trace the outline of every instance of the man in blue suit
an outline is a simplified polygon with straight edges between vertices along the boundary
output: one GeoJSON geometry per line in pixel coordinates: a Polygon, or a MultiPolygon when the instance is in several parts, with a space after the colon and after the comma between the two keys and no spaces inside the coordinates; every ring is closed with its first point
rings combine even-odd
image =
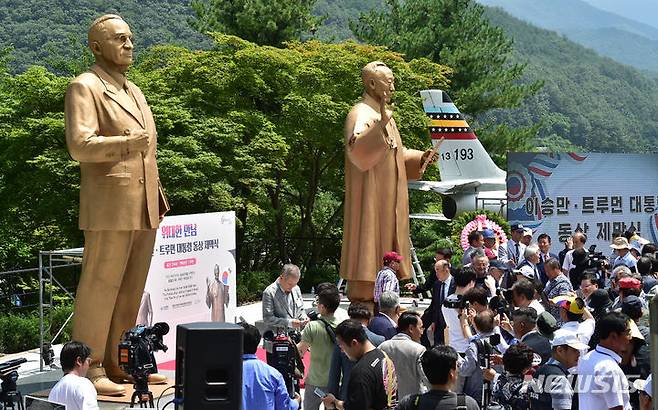
{"type": "Polygon", "coordinates": [[[545,272],[544,265],[545,261],[551,258],[559,259],[556,254],[550,252],[551,244],[551,238],[547,233],[543,233],[538,236],[538,245],[540,250],[539,257],[540,255],[539,262],[537,268],[539,272],[541,282],[545,285],[548,281],[548,278],[545,272]]]}
{"type": "Polygon", "coordinates": [[[385,337],[387,341],[392,338],[397,332],[397,323],[400,313],[399,296],[393,292],[387,291],[381,294],[379,301],[379,313],[369,322],[368,329],[374,333],[385,337]]]}

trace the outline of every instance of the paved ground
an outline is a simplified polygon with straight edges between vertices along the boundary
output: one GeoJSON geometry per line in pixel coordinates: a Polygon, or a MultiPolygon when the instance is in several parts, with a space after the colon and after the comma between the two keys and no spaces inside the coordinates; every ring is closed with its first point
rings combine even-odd
{"type": "MultiPolygon", "coordinates": [[[[19,368],[18,390],[24,395],[48,389],[50,389],[62,375],[59,364],[59,355],[62,345],[53,346],[56,358],[52,368],[45,367],[43,372],[40,368],[39,350],[37,349],[15,354],[7,355],[0,358],[0,362],[4,362],[11,359],[21,357],[26,358],[28,361],[19,368]]],[[[237,316],[252,324],[262,319],[262,304],[260,302],[247,305],[239,306],[237,316]]],[[[129,408],[124,404],[110,403],[105,402],[99,403],[101,409],[122,409],[129,408]]],[[[409,298],[402,298],[401,303],[404,308],[414,308],[412,304],[413,299],[409,298]]],[[[422,311],[428,306],[430,300],[426,299],[422,301],[415,299],[418,304],[418,309],[422,311]]],[[[309,294],[304,296],[305,304],[308,309],[312,306],[313,296],[309,294]]],[[[173,398],[173,393],[162,397],[160,404],[160,409],[166,403],[173,398]]],[[[173,380],[176,374],[172,371],[165,371],[161,371],[173,380]]],[[[341,307],[347,309],[349,302],[345,297],[341,302],[341,307]]],[[[168,409],[173,408],[169,405],[168,409]]]]}

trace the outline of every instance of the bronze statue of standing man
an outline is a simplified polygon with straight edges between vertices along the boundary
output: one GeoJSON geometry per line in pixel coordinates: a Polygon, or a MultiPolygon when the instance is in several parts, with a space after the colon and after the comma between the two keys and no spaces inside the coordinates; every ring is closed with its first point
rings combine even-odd
{"type": "Polygon", "coordinates": [[[395,89],[393,72],[384,63],[375,61],[368,64],[362,69],[362,79],[364,87],[363,99],[352,108],[347,117],[345,127],[346,158],[345,163],[345,197],[344,224],[340,276],[348,281],[348,296],[351,301],[373,301],[375,275],[381,265],[385,253],[395,251],[403,257],[398,274],[400,279],[409,278],[411,272],[409,230],[408,190],[407,181],[420,178],[422,164],[427,160],[436,161],[437,157],[432,154],[432,150],[422,151],[407,149],[403,145],[391,111],[387,106],[395,89]]]}
{"type": "MultiPolygon", "coordinates": [[[[92,352],[92,362],[88,374],[98,393],[105,395],[122,395],[126,390],[119,383],[130,378],[119,369],[117,346],[124,331],[134,326],[150,264],[157,228],[167,209],[165,198],[160,188],[156,156],[157,134],[152,114],[143,94],[138,87],[126,79],[126,72],[133,61],[133,35],[127,23],[119,15],[104,15],[93,22],[88,33],[88,43],[97,63],[71,82],[66,93],[65,108],[66,140],[70,155],[80,163],[80,207],[79,228],[84,231],[85,241],[81,278],[77,290],[72,338],[90,345],[92,352]]],[[[165,378],[158,374],[149,376],[149,382],[164,382],[165,378]]]]}

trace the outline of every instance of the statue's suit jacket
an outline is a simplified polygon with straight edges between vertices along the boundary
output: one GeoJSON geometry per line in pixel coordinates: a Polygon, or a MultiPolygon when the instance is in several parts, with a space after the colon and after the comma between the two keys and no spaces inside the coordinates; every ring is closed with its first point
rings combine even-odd
{"type": "Polygon", "coordinates": [[[66,97],[66,139],[71,156],[80,163],[81,176],[80,187],[80,209],[79,226],[81,230],[97,231],[106,230],[133,230],[156,229],[159,223],[159,178],[156,160],[157,134],[152,114],[143,94],[134,84],[126,80],[125,89],[133,98],[118,89],[114,80],[98,66],[93,66],[90,70],[74,79],[69,86],[66,97]],[[147,130],[150,140],[147,152],[130,151],[126,139],[132,130],[147,130]]]}

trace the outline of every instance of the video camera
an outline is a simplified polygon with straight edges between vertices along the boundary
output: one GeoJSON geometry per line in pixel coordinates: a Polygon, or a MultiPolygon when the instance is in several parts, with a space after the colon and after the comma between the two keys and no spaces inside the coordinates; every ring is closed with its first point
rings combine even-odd
{"type": "Polygon", "coordinates": [[[596,252],[596,245],[594,244],[589,247],[586,261],[585,262],[585,269],[595,269],[600,272],[605,271],[608,264],[607,258],[603,254],[603,252],[596,252]]]}
{"type": "Polygon", "coordinates": [[[169,327],[167,323],[159,322],[150,327],[139,325],[131,329],[124,332],[123,338],[118,347],[119,365],[121,369],[132,376],[134,380],[134,387],[135,391],[131,400],[131,408],[137,399],[139,403],[144,403],[149,402],[152,408],[153,406],[152,394],[148,389],[148,375],[153,374],[158,372],[157,366],[154,355],[154,352],[162,350],[166,352],[168,348],[163,342],[163,336],[169,332],[169,327]]]}
{"type": "Polygon", "coordinates": [[[0,364],[0,378],[2,381],[0,385],[1,389],[0,396],[0,403],[2,403],[4,409],[23,409],[23,400],[21,394],[17,389],[16,383],[19,376],[17,370],[22,364],[27,362],[27,359],[23,358],[17,358],[0,364]]]}
{"type": "Polygon", "coordinates": [[[296,330],[288,331],[282,328],[278,328],[276,334],[270,330],[266,331],[263,335],[263,347],[267,353],[267,363],[279,371],[283,376],[289,395],[292,397],[300,391],[300,381],[303,377],[304,371],[304,365],[296,345],[301,339],[300,333],[296,330]]]}
{"type": "Polygon", "coordinates": [[[503,289],[499,288],[496,292],[496,295],[491,298],[489,302],[489,309],[495,312],[502,317],[503,314],[510,318],[511,311],[512,311],[511,307],[513,304],[513,294],[511,289],[503,289]]]}
{"type": "Polygon", "coordinates": [[[449,309],[461,309],[464,307],[463,296],[461,295],[455,295],[458,296],[456,300],[447,299],[447,297],[444,301],[442,305],[449,309]]]}

